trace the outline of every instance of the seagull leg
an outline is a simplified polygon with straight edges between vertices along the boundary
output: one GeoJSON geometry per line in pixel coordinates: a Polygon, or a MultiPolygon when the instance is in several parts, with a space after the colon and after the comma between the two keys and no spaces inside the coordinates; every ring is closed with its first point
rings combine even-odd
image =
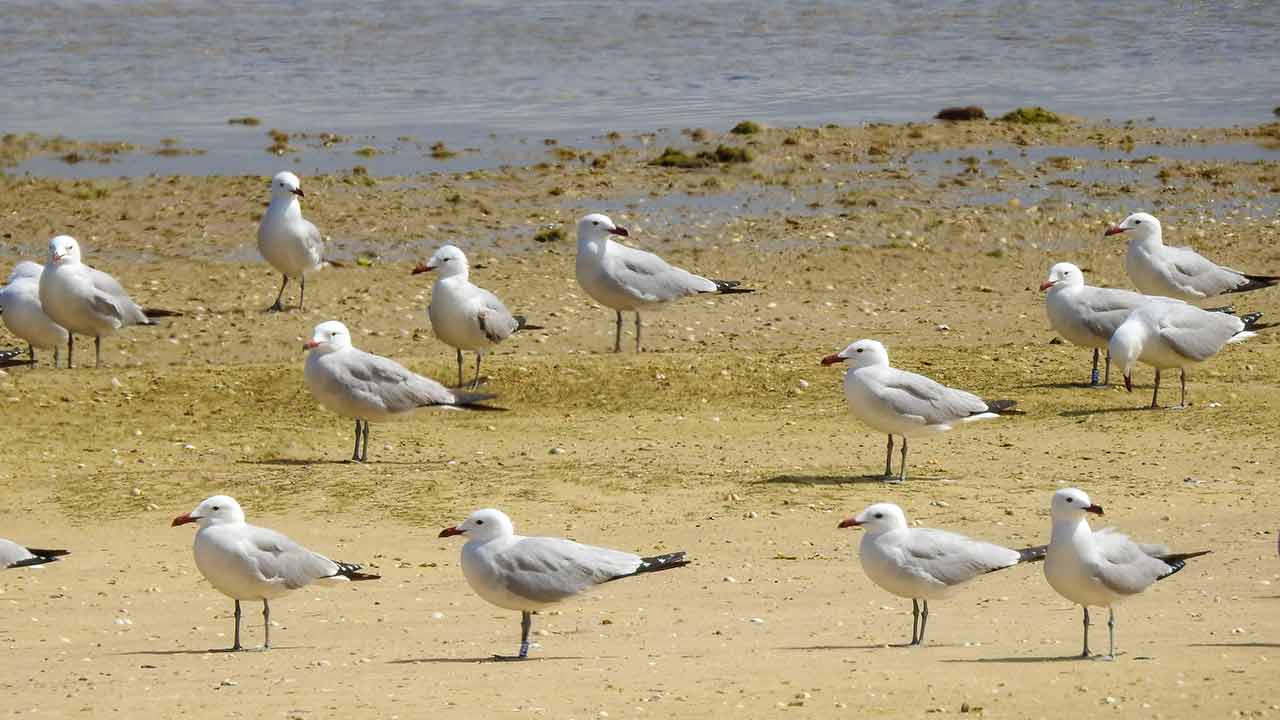
{"type": "Polygon", "coordinates": [[[355,421],[355,444],[352,457],[352,462],[359,462],[360,458],[359,452],[360,448],[361,432],[361,427],[362,421],[358,417],[355,421]]]}
{"type": "Polygon", "coordinates": [[[918,599],[912,598],[913,608],[913,624],[912,637],[910,645],[919,645],[918,634],[918,624],[920,611],[918,599]]]}
{"type": "Polygon", "coordinates": [[[282,274],[283,281],[279,293],[274,303],[267,310],[267,312],[278,312],[283,311],[283,295],[288,282],[288,276],[282,274]]]}
{"type": "Polygon", "coordinates": [[[908,446],[907,437],[904,435],[902,439],[901,452],[901,458],[900,475],[897,481],[899,483],[905,482],[907,478],[907,462],[908,446]]]}
{"type": "Polygon", "coordinates": [[[29,356],[29,363],[31,367],[35,367],[36,363],[36,357],[33,346],[29,344],[28,348],[29,356]]]}
{"type": "Polygon", "coordinates": [[[456,349],[456,358],[458,370],[458,386],[461,387],[464,383],[464,361],[462,349],[456,349]]]}
{"type": "Polygon", "coordinates": [[[1106,353],[1105,366],[1105,373],[1103,382],[1105,386],[1109,386],[1109,377],[1110,365],[1111,361],[1109,348],[1106,353]]]}
{"type": "Polygon", "coordinates": [[[636,352],[641,353],[641,329],[642,327],[640,314],[637,310],[635,318],[636,344],[636,352]]]}
{"type": "Polygon", "coordinates": [[[621,336],[623,319],[621,309],[616,311],[615,336],[615,344],[614,353],[621,353],[621,336]]]}
{"type": "Polygon", "coordinates": [[[369,421],[365,419],[363,426],[363,447],[360,458],[361,462],[367,462],[368,441],[369,429],[369,421]]]}
{"type": "Polygon", "coordinates": [[[1109,630],[1109,651],[1108,660],[1115,660],[1115,645],[1114,641],[1115,619],[1115,614],[1114,607],[1110,607],[1109,610],[1108,626],[1109,630]]]}
{"type": "Polygon", "coordinates": [[[1095,387],[1099,386],[1099,367],[1100,351],[1098,348],[1094,348],[1093,353],[1091,375],[1090,386],[1095,387]]]}
{"type": "Polygon", "coordinates": [[[889,433],[888,437],[885,472],[884,473],[884,478],[886,482],[892,482],[892,476],[891,461],[894,445],[893,435],[889,433]]]}
{"type": "Polygon", "coordinates": [[[300,300],[298,309],[302,312],[305,298],[305,273],[300,276],[300,300]]]}
{"type": "Polygon", "coordinates": [[[1186,373],[1185,368],[1180,370],[1180,382],[1181,386],[1180,407],[1186,407],[1186,402],[1185,398],[1186,390],[1186,373]]]}
{"type": "Polygon", "coordinates": [[[57,369],[60,364],[60,347],[55,344],[54,349],[54,368],[57,369]]]}
{"type": "Polygon", "coordinates": [[[1161,372],[1158,368],[1155,371],[1155,380],[1152,400],[1150,408],[1155,409],[1159,407],[1157,401],[1161,372]]]}
{"type": "Polygon", "coordinates": [[[263,604],[264,634],[264,638],[263,651],[270,649],[270,611],[268,601],[264,599],[263,604]]]}
{"type": "Polygon", "coordinates": [[[1081,656],[1082,659],[1086,659],[1090,657],[1088,642],[1089,620],[1088,606],[1083,606],[1083,648],[1081,656]]]}
{"type": "Polygon", "coordinates": [[[67,346],[68,350],[67,355],[67,369],[71,369],[73,365],[73,356],[74,334],[69,332],[68,337],[67,346]]]}
{"type": "Polygon", "coordinates": [[[921,624],[919,636],[917,644],[923,644],[929,611],[928,603],[927,599],[922,600],[921,624]]]}
{"type": "Polygon", "coordinates": [[[100,350],[101,340],[100,336],[95,335],[95,368],[101,368],[101,359],[100,350]]]}
{"type": "Polygon", "coordinates": [[[471,386],[471,390],[475,390],[479,387],[480,381],[481,362],[483,356],[483,352],[477,351],[476,362],[475,376],[471,386]]]}
{"type": "Polygon", "coordinates": [[[532,622],[532,613],[528,611],[522,611],[521,628],[521,643],[518,655],[514,656],[494,655],[493,660],[504,661],[524,660],[528,658],[529,642],[529,638],[532,622]]]}
{"type": "Polygon", "coordinates": [[[242,615],[240,601],[235,599],[234,620],[234,643],[231,649],[233,651],[237,651],[242,649],[240,638],[240,625],[242,615]]]}

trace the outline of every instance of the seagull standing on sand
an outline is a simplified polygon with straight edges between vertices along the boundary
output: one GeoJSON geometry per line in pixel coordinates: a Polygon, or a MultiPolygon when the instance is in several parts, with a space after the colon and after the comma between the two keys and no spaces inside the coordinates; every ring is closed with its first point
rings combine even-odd
{"type": "Polygon", "coordinates": [[[320,269],[324,261],[323,240],[316,226],[302,216],[299,198],[305,196],[297,176],[290,172],[285,171],[276,174],[271,181],[271,201],[258,227],[258,247],[264,259],[282,274],[282,284],[277,299],[267,311],[282,311],[284,292],[290,278],[297,278],[301,285],[298,310],[302,310],[305,298],[305,274],[320,269]]]}
{"type": "Polygon", "coordinates": [[[896,596],[913,599],[913,627],[911,645],[923,644],[930,599],[942,599],[973,578],[1022,563],[1043,560],[1045,546],[1014,550],[942,530],[909,527],[904,511],[893,503],[876,503],[860,513],[839,523],[838,528],[863,527],[866,531],[859,545],[859,556],[864,572],[877,585],[896,596]]]}
{"type": "Polygon", "coordinates": [[[313,395],[320,404],[341,416],[355,419],[355,448],[351,461],[362,462],[367,460],[369,421],[401,419],[413,410],[426,407],[493,409],[478,403],[496,397],[491,394],[468,393],[450,389],[433,380],[414,373],[392,360],[354,348],[347,327],[338,321],[328,321],[315,326],[313,337],[302,346],[309,351],[304,368],[304,377],[313,395]]]}
{"type": "Polygon", "coordinates": [[[1051,502],[1052,532],[1045,559],[1044,572],[1049,584],[1062,596],[1083,608],[1084,643],[1081,658],[1088,658],[1089,606],[1107,607],[1110,642],[1108,659],[1115,660],[1115,604],[1148,588],[1153,584],[1182,570],[1186,561],[1211,552],[1172,553],[1163,545],[1138,544],[1111,527],[1095,532],[1090,527],[1086,518],[1089,513],[1103,515],[1102,507],[1092,502],[1083,490],[1069,488],[1056,491],[1051,502]]]}
{"type": "MultiPolygon", "coordinates": [[[[1066,262],[1053,265],[1046,280],[1041,284],[1040,289],[1047,292],[1045,306],[1051,327],[1068,341],[1078,346],[1093,348],[1093,363],[1090,386],[1099,387],[1099,350],[1105,350],[1113,333],[1134,309],[1154,298],[1127,290],[1087,286],[1082,271],[1075,265],[1066,262]]],[[[1102,385],[1109,385],[1110,356],[1108,352],[1102,385]]]]}
{"type": "Polygon", "coordinates": [[[1163,245],[1161,223],[1153,216],[1145,212],[1128,215],[1121,223],[1106,230],[1105,236],[1126,233],[1130,236],[1125,263],[1126,271],[1137,288],[1144,294],[1169,297],[1194,302],[1224,294],[1249,291],[1269,287],[1280,283],[1280,276],[1251,275],[1214,263],[1188,247],[1173,247],[1163,245]]]}
{"type": "Polygon", "coordinates": [[[28,548],[6,539],[0,538],[0,569],[5,569],[38,566],[49,563],[69,554],[68,550],[28,548]]]}
{"type": "Polygon", "coordinates": [[[459,248],[447,244],[438,249],[427,262],[414,268],[411,274],[438,271],[427,312],[434,333],[440,340],[456,349],[458,369],[458,386],[463,385],[463,350],[476,352],[476,372],[472,390],[479,386],[481,361],[485,351],[503,341],[519,330],[540,328],[528,325],[525,316],[512,314],[497,296],[469,282],[469,266],[466,256],[459,248]]]}
{"type": "Polygon", "coordinates": [[[474,512],[459,525],[441,530],[439,537],[462,536],[468,539],[461,550],[461,569],[470,586],[481,598],[498,607],[522,612],[521,643],[517,657],[494,656],[502,660],[527,659],[533,611],[544,609],[594,586],[628,577],[665,570],[689,564],[683,551],[646,558],[631,553],[585,545],[565,539],[545,537],[525,537],[515,534],[514,527],[508,516],[496,509],[482,509],[474,512]]]}
{"type": "Polygon", "coordinates": [[[197,522],[199,527],[195,535],[193,550],[197,567],[214,588],[235,601],[234,619],[235,625],[233,651],[242,649],[240,639],[241,601],[263,601],[264,650],[270,648],[270,614],[269,601],[314,582],[325,584],[378,579],[380,576],[361,573],[361,565],[336,562],[303,547],[279,532],[247,524],[243,510],[232,497],[219,495],[206,499],[190,512],[173,519],[171,527],[197,522]]]}
{"type": "Polygon", "coordinates": [[[986,401],[971,393],[945,386],[924,376],[890,367],[887,349],[878,341],[865,339],[854,342],[841,351],[823,358],[823,366],[851,361],[852,367],[845,373],[844,388],[851,414],[873,428],[889,435],[884,480],[894,482],[891,464],[895,434],[902,436],[900,477],[895,482],[904,482],[907,477],[907,438],[947,432],[957,425],[1019,412],[1012,409],[1016,403],[1011,400],[986,401]]]}
{"type": "Polygon", "coordinates": [[[29,344],[30,363],[33,367],[36,362],[35,347],[54,351],[54,367],[58,368],[61,345],[69,340],[66,329],[54,322],[43,310],[39,295],[39,287],[43,266],[28,260],[17,264],[8,279],[8,283],[0,292],[0,314],[9,330],[29,344]]]}
{"type": "Polygon", "coordinates": [[[67,330],[67,368],[72,367],[74,334],[94,336],[96,366],[101,366],[101,338],[130,325],[155,325],[115,278],[82,263],[80,248],[76,239],[62,234],[49,242],[49,262],[43,268],[39,283],[39,297],[43,310],[53,321],[67,330]]]}
{"type": "Polygon", "coordinates": [[[670,265],[655,254],[625,246],[612,240],[611,235],[626,237],[630,234],[625,228],[616,226],[610,218],[602,214],[589,214],[579,220],[577,226],[576,279],[581,286],[594,300],[616,311],[615,352],[621,352],[622,311],[635,311],[636,351],[641,351],[641,310],[654,309],[681,297],[697,294],[730,294],[754,292],[754,289],[739,287],[740,281],[711,280],[670,265]]]}
{"type": "Polygon", "coordinates": [[[1255,331],[1269,326],[1257,324],[1262,313],[1253,313],[1240,317],[1203,309],[1181,302],[1154,301],[1137,308],[1116,330],[1109,341],[1109,354],[1123,369],[1126,390],[1132,391],[1132,368],[1138,361],[1156,368],[1151,408],[1156,408],[1162,369],[1179,368],[1181,372],[1181,395],[1179,407],[1185,407],[1186,368],[1207,360],[1228,344],[1240,342],[1256,335],[1255,331]]]}

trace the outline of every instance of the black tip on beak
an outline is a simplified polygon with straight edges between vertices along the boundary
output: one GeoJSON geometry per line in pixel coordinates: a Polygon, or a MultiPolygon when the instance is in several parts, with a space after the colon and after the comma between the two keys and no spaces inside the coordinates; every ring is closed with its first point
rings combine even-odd
{"type": "Polygon", "coordinates": [[[304,191],[300,188],[291,189],[291,193],[296,195],[300,197],[305,197],[304,191]]]}
{"type": "Polygon", "coordinates": [[[1085,510],[1090,513],[1096,514],[1100,516],[1104,515],[1103,509],[1101,505],[1095,504],[1090,504],[1085,510]]]}
{"type": "Polygon", "coordinates": [[[621,227],[616,227],[609,229],[609,233],[616,235],[625,237],[629,237],[629,232],[625,228],[621,227]]]}

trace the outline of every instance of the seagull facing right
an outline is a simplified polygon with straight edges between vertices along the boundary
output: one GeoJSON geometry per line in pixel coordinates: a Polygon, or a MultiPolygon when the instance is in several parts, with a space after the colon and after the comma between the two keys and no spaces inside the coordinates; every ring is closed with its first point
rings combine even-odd
{"type": "Polygon", "coordinates": [[[1142,212],[1129,215],[1121,223],[1106,230],[1104,234],[1108,236],[1123,233],[1130,234],[1125,263],[1127,273],[1137,288],[1144,294],[1169,297],[1194,302],[1224,294],[1249,291],[1273,286],[1280,282],[1280,276],[1252,275],[1212,262],[1188,247],[1171,247],[1163,244],[1161,223],[1153,216],[1142,212]]]}
{"type": "Polygon", "coordinates": [[[43,266],[30,261],[24,261],[17,264],[10,274],[7,285],[0,292],[0,314],[9,330],[28,343],[31,366],[36,364],[35,348],[54,350],[54,367],[58,368],[61,345],[69,339],[66,329],[54,322],[43,310],[39,296],[39,287],[43,266]]]}
{"type": "Polygon", "coordinates": [[[1052,532],[1045,559],[1044,572],[1047,581],[1059,594],[1083,608],[1083,658],[1090,657],[1088,644],[1089,606],[1107,607],[1110,642],[1108,659],[1115,660],[1115,604],[1144,591],[1156,582],[1172,575],[1183,569],[1187,560],[1208,554],[1208,550],[1188,553],[1172,553],[1163,545],[1139,544],[1110,527],[1094,533],[1087,520],[1087,514],[1103,515],[1102,507],[1093,503],[1084,491],[1073,487],[1055,491],[1051,502],[1052,532]]]}
{"type": "Polygon", "coordinates": [[[730,294],[754,292],[754,289],[740,287],[740,281],[712,280],[673,266],[657,255],[614,242],[610,236],[629,237],[628,230],[618,226],[606,215],[596,213],[584,216],[577,223],[576,279],[587,295],[616,312],[615,344],[614,352],[621,352],[622,311],[635,311],[636,351],[641,351],[641,326],[640,311],[655,308],[682,297],[698,294],[730,294]]]}
{"type": "Polygon", "coordinates": [[[461,568],[469,585],[482,599],[501,608],[520,611],[522,635],[519,653],[516,657],[494,656],[502,660],[527,659],[532,614],[576,595],[596,585],[638,575],[671,569],[689,564],[684,551],[649,557],[644,557],[626,552],[581,544],[567,539],[547,537],[526,537],[515,534],[513,523],[505,513],[494,508],[474,511],[463,523],[442,530],[437,537],[463,536],[467,539],[461,550],[461,568]]]}
{"type": "Polygon", "coordinates": [[[323,240],[316,226],[302,216],[299,198],[305,197],[297,176],[290,172],[285,171],[275,174],[271,182],[271,201],[258,227],[258,248],[264,259],[282,274],[282,284],[277,298],[268,312],[283,311],[283,295],[290,278],[296,278],[300,281],[299,310],[303,309],[305,297],[305,274],[321,268],[324,261],[323,240]]]}
{"type": "Polygon", "coordinates": [[[893,503],[876,503],[856,515],[839,523],[838,528],[861,527],[866,529],[859,546],[859,556],[863,570],[876,585],[897,596],[913,600],[913,627],[911,645],[923,644],[929,609],[929,600],[945,598],[961,585],[979,576],[1026,562],[1044,560],[1045,546],[1014,550],[942,530],[909,527],[904,511],[893,503]]]}
{"type": "Polygon", "coordinates": [[[853,363],[844,378],[844,389],[850,412],[869,426],[888,435],[884,481],[894,482],[891,465],[895,434],[902,436],[900,475],[895,482],[905,482],[907,475],[907,437],[936,434],[951,430],[953,426],[1020,412],[1012,409],[1017,402],[1010,400],[986,401],[971,393],[945,386],[927,377],[890,367],[887,349],[879,341],[864,339],[851,344],[841,351],[824,357],[821,362],[824,366],[846,362],[853,363]]]}
{"type": "Polygon", "coordinates": [[[234,651],[242,649],[240,635],[241,601],[263,601],[264,651],[270,647],[270,614],[269,601],[314,582],[325,584],[378,579],[377,575],[362,573],[360,565],[336,562],[303,547],[279,532],[248,524],[239,503],[229,496],[221,495],[205,499],[190,512],[176,517],[170,527],[191,523],[199,523],[192,547],[197,568],[215,589],[234,600],[234,651]]]}
{"type": "Polygon", "coordinates": [[[6,539],[0,538],[0,569],[40,566],[57,560],[61,557],[69,554],[68,550],[28,548],[6,539]]]}

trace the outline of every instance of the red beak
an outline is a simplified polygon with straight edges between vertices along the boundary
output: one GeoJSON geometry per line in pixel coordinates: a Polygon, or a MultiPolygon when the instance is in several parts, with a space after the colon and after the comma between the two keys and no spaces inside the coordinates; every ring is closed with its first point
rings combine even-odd
{"type": "Polygon", "coordinates": [[[313,340],[307,340],[303,345],[303,350],[308,350],[316,348],[320,344],[313,340]]]}
{"type": "Polygon", "coordinates": [[[621,227],[615,227],[611,229],[610,228],[609,233],[620,236],[626,237],[630,236],[628,232],[625,228],[621,227]]]}
{"type": "Polygon", "coordinates": [[[305,194],[301,188],[299,188],[291,190],[292,193],[300,197],[305,197],[305,194]]]}
{"type": "Polygon", "coordinates": [[[171,527],[177,527],[181,525],[197,522],[198,518],[193,517],[188,513],[175,517],[171,524],[171,527]]]}
{"type": "Polygon", "coordinates": [[[862,524],[855,518],[851,517],[843,520],[838,524],[838,528],[842,529],[852,527],[856,527],[862,524]]]}
{"type": "Polygon", "coordinates": [[[820,361],[823,366],[828,366],[834,364],[840,363],[844,361],[837,353],[826,356],[820,361]]]}
{"type": "Polygon", "coordinates": [[[1104,236],[1109,236],[1122,233],[1126,231],[1126,229],[1117,226],[1113,226],[1104,231],[1104,236]]]}
{"type": "Polygon", "coordinates": [[[1043,281],[1040,286],[1040,291],[1044,291],[1052,287],[1056,284],[1056,281],[1048,280],[1043,281]]]}
{"type": "Polygon", "coordinates": [[[460,535],[464,534],[464,532],[456,527],[451,527],[443,529],[437,537],[442,538],[460,535]]]}
{"type": "Polygon", "coordinates": [[[1124,384],[1127,392],[1132,392],[1132,385],[1131,374],[1127,373],[1124,376],[1124,384]]]}
{"type": "Polygon", "coordinates": [[[425,263],[418,263],[412,271],[410,275],[416,275],[422,273],[433,271],[435,268],[425,263]]]}
{"type": "Polygon", "coordinates": [[[1092,513],[1101,516],[1104,514],[1103,509],[1100,505],[1096,504],[1092,504],[1086,508],[1085,507],[1086,512],[1092,513]]]}

